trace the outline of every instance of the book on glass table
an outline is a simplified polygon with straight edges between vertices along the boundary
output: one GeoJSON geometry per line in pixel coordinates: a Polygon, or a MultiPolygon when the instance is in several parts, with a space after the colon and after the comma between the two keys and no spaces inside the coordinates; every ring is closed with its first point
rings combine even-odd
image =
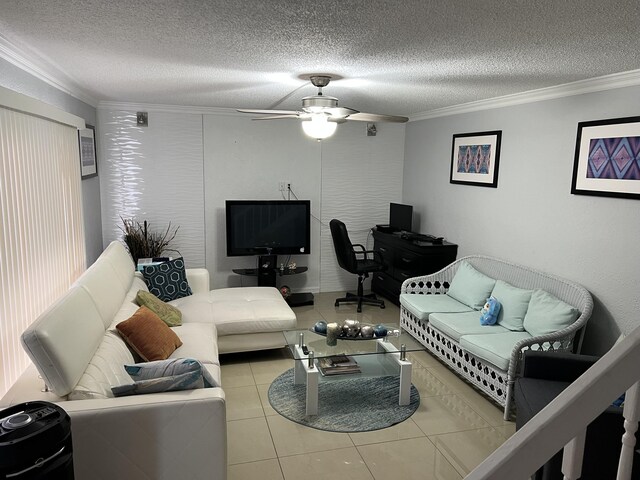
{"type": "Polygon", "coordinates": [[[320,373],[325,376],[360,373],[361,370],[356,361],[353,357],[349,357],[345,355],[337,355],[333,356],[320,358],[317,363],[320,373]]]}

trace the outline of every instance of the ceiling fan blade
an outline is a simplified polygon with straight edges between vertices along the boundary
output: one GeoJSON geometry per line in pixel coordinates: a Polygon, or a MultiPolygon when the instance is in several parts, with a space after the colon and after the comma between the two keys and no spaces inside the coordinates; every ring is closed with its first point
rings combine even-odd
{"type": "Polygon", "coordinates": [[[348,116],[346,119],[351,120],[369,122],[386,122],[403,123],[408,121],[408,117],[379,114],[366,113],[362,112],[358,112],[348,116]]]}
{"type": "Polygon", "coordinates": [[[297,118],[295,119],[301,118],[297,115],[291,114],[287,114],[285,115],[271,115],[259,117],[252,118],[252,120],[261,120],[280,119],[284,119],[297,118]]]}
{"type": "Polygon", "coordinates": [[[333,117],[344,118],[346,117],[360,112],[352,108],[344,107],[332,107],[323,110],[328,113],[333,117]]]}
{"type": "Polygon", "coordinates": [[[237,109],[238,112],[243,113],[261,114],[278,115],[296,115],[300,112],[288,110],[284,110],[252,109],[237,109]]]}

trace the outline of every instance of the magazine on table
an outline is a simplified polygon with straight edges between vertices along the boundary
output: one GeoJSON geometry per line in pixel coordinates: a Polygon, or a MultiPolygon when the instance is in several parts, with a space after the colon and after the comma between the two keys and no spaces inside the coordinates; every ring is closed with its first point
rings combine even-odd
{"type": "Polygon", "coordinates": [[[335,375],[359,373],[361,372],[360,368],[354,358],[344,355],[336,355],[318,359],[317,365],[322,375],[335,375]]]}

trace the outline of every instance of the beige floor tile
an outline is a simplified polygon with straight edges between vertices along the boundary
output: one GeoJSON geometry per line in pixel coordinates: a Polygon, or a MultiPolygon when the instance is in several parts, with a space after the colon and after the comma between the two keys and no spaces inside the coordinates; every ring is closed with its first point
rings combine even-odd
{"type": "Polygon", "coordinates": [[[221,364],[221,380],[223,389],[234,387],[255,385],[255,383],[250,364],[247,363],[243,364],[221,364]]]}
{"type": "Polygon", "coordinates": [[[317,321],[324,320],[317,310],[312,307],[300,307],[295,309],[294,309],[297,319],[297,329],[304,329],[311,328],[317,321]]]}
{"type": "Polygon", "coordinates": [[[232,465],[228,466],[228,480],[252,480],[256,479],[265,480],[283,480],[283,476],[278,459],[276,459],[262,461],[232,465]]]}
{"type": "Polygon", "coordinates": [[[438,435],[429,437],[436,447],[456,470],[460,475],[465,476],[478,465],[490,454],[504,442],[504,437],[498,429],[491,427],[467,431],[438,435]]]}
{"type": "Polygon", "coordinates": [[[412,369],[412,382],[419,392],[421,397],[449,395],[456,393],[448,387],[449,386],[433,373],[430,369],[426,368],[421,363],[414,362],[412,369]]]}
{"type": "Polygon", "coordinates": [[[422,351],[418,352],[412,352],[407,355],[412,362],[416,361],[426,367],[442,366],[442,363],[435,357],[426,351],[422,351]]]}
{"type": "Polygon", "coordinates": [[[423,479],[459,480],[462,478],[442,455],[438,452],[430,440],[425,437],[357,447],[359,452],[376,480],[423,479]]]}
{"type": "Polygon", "coordinates": [[[275,378],[287,370],[293,367],[294,363],[292,359],[279,359],[278,360],[252,361],[250,365],[256,385],[257,384],[271,384],[275,378]]]}
{"type": "Polygon", "coordinates": [[[386,428],[369,432],[353,433],[349,434],[351,439],[356,446],[369,444],[380,443],[424,436],[424,434],[411,419],[407,419],[399,424],[386,428]]]}
{"type": "Polygon", "coordinates": [[[228,464],[231,465],[269,459],[276,458],[276,454],[267,423],[265,418],[254,418],[250,419],[236,420],[227,422],[227,434],[228,464]]]}
{"type": "Polygon", "coordinates": [[[250,385],[252,386],[230,387],[224,389],[225,393],[226,405],[227,421],[259,417],[263,417],[264,413],[256,385],[250,385]]]}
{"type": "Polygon", "coordinates": [[[458,393],[464,400],[492,426],[500,426],[512,424],[514,422],[505,421],[503,416],[504,412],[503,408],[498,405],[477,390],[470,391],[465,389],[466,390],[458,392],[458,393]]]}
{"type": "Polygon", "coordinates": [[[456,432],[487,427],[490,425],[479,415],[460,397],[456,395],[446,395],[437,397],[427,397],[421,400],[420,406],[411,418],[426,435],[432,435],[456,432]]]}
{"type": "Polygon", "coordinates": [[[460,377],[456,373],[446,366],[441,364],[428,367],[432,372],[452,390],[457,393],[474,393],[476,392],[475,388],[460,377]]]}
{"type": "Polygon", "coordinates": [[[285,480],[298,480],[302,479],[325,480],[373,480],[373,477],[355,447],[351,447],[313,453],[283,457],[280,461],[285,480]]]}
{"type": "Polygon", "coordinates": [[[494,428],[502,434],[505,440],[505,441],[515,434],[516,430],[516,426],[515,422],[510,422],[509,424],[501,426],[495,426],[494,428]]]}
{"type": "Polygon", "coordinates": [[[268,397],[268,391],[271,384],[261,384],[257,385],[257,389],[265,416],[279,415],[271,406],[268,397]]]}
{"type": "Polygon", "coordinates": [[[325,450],[352,447],[353,443],[348,434],[324,431],[304,426],[286,419],[279,415],[267,417],[267,420],[275,448],[279,457],[306,453],[316,452],[325,450]]]}

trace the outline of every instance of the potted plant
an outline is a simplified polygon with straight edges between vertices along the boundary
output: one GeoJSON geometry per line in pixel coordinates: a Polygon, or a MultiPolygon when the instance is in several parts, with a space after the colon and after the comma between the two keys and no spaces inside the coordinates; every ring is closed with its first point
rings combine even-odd
{"type": "Polygon", "coordinates": [[[137,266],[139,258],[152,258],[161,256],[165,252],[175,252],[179,254],[178,250],[171,248],[171,243],[175,238],[179,227],[172,228],[170,221],[165,231],[155,232],[149,230],[150,224],[145,219],[142,223],[133,219],[127,219],[120,217],[123,225],[119,228],[123,231],[123,241],[137,266]]]}

